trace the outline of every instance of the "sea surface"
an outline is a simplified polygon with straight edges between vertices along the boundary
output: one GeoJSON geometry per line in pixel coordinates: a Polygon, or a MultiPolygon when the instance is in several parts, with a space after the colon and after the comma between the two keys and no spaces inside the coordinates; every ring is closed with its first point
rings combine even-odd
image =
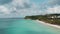
{"type": "Polygon", "coordinates": [[[38,21],[32,20],[30,20],[26,19],[28,20],[24,19],[0,19],[0,34],[60,34],[60,29],[48,26],[37,22],[38,21]]]}

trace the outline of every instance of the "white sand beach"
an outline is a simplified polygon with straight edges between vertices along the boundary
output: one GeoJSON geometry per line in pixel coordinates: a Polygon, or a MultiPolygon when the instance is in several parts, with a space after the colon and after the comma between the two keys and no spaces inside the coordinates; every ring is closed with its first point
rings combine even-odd
{"type": "Polygon", "coordinates": [[[58,25],[57,25],[46,23],[42,21],[36,20],[37,22],[47,25],[58,28],[60,28],[60,26],[58,25]]]}

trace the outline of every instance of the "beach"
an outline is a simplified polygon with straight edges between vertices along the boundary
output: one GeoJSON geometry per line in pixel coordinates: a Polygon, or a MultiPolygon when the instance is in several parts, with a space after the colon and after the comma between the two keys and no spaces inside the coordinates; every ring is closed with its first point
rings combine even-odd
{"type": "Polygon", "coordinates": [[[60,28],[60,26],[58,25],[57,25],[46,23],[42,21],[36,20],[37,22],[50,26],[58,28],[60,28]]]}

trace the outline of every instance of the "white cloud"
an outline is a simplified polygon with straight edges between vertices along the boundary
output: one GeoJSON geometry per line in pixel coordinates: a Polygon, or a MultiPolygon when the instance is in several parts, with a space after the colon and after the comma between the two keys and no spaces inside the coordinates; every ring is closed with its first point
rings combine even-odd
{"type": "Polygon", "coordinates": [[[13,0],[11,4],[10,2],[10,6],[8,3],[7,7],[8,5],[7,9],[9,6],[10,8],[10,14],[9,15],[22,16],[31,15],[42,14],[41,12],[43,11],[40,11],[38,5],[37,5],[34,3],[33,2],[31,6],[30,5],[30,4],[29,0],[13,0]],[[28,4],[26,5],[31,7],[28,8],[26,7],[24,3],[26,3],[28,4]],[[11,13],[12,12],[13,12],[15,13],[11,13]],[[18,6],[18,10],[17,8],[18,6]],[[15,12],[13,11],[17,11],[15,12]]]}
{"type": "Polygon", "coordinates": [[[13,0],[11,3],[12,5],[16,7],[16,6],[20,5],[18,6],[24,7],[24,3],[25,3],[29,4],[29,0],[13,0]]]}
{"type": "Polygon", "coordinates": [[[0,6],[0,12],[4,13],[5,14],[9,14],[10,13],[8,8],[7,8],[4,6],[0,6]]]}
{"type": "Polygon", "coordinates": [[[56,6],[52,7],[51,9],[51,7],[46,10],[48,14],[55,13],[60,13],[60,6],[56,6]]]}
{"type": "MultiPolygon", "coordinates": [[[[52,7],[49,7],[45,6],[47,7],[44,6],[45,4],[43,6],[39,6],[35,3],[32,3],[31,5],[30,0],[13,0],[13,1],[8,4],[7,4],[0,6],[0,12],[1,12],[5,13],[3,15],[3,17],[6,13],[8,17],[19,17],[29,15],[35,15],[40,14],[44,14],[49,13],[47,14],[54,13],[60,13],[60,6],[55,6],[51,8],[52,7]],[[42,9],[44,9],[45,9],[45,12],[44,10],[43,12],[42,9]],[[48,8],[47,9],[46,11],[46,9],[45,8],[48,8]]],[[[51,0],[50,3],[56,4],[51,0]]],[[[48,4],[49,4],[49,3],[48,2],[48,4]]]]}
{"type": "MultiPolygon", "coordinates": [[[[29,0],[14,0],[8,4],[0,5],[0,12],[1,14],[0,15],[6,15],[7,14],[8,17],[9,15],[11,16],[12,15],[12,18],[13,16],[20,16],[21,15],[21,16],[25,16],[26,15],[26,13],[24,13],[24,9],[26,9],[24,3],[26,3],[29,4],[29,0]],[[18,7],[18,9],[17,8],[18,7]],[[23,14],[24,13],[24,14],[23,14]]],[[[27,12],[27,10],[26,11],[27,12]]]]}

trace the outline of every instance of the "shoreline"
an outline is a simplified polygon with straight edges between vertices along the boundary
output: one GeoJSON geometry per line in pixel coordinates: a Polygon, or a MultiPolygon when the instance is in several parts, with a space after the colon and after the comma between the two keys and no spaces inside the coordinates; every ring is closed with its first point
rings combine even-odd
{"type": "Polygon", "coordinates": [[[50,26],[57,28],[60,28],[60,26],[58,25],[57,25],[46,23],[42,21],[36,20],[37,22],[50,26]]]}

